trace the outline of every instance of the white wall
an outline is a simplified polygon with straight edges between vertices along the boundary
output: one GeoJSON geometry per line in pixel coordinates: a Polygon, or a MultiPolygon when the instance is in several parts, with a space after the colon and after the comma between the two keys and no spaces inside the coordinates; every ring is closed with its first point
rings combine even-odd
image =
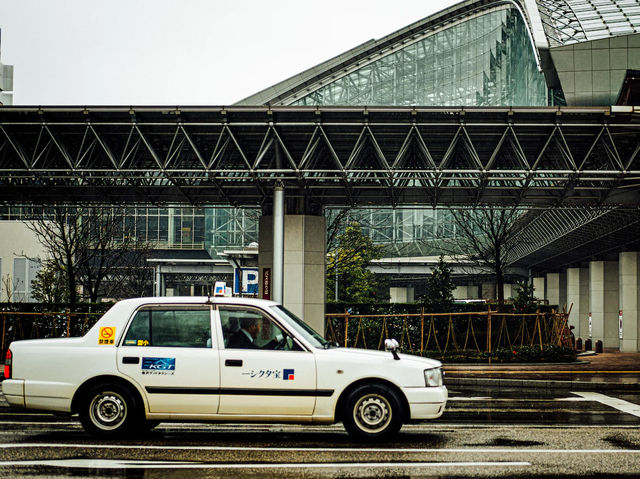
{"type": "MultiPolygon", "coordinates": [[[[15,285],[15,278],[18,276],[14,270],[14,258],[43,258],[45,253],[44,249],[38,241],[36,236],[23,222],[15,221],[0,221],[0,279],[0,301],[8,301],[6,286],[7,279],[10,280],[12,290],[17,289],[24,289],[26,285],[15,285]]],[[[27,278],[36,275],[33,266],[30,273],[26,271],[27,278]]],[[[14,296],[11,300],[15,301],[21,299],[14,296]]]]}

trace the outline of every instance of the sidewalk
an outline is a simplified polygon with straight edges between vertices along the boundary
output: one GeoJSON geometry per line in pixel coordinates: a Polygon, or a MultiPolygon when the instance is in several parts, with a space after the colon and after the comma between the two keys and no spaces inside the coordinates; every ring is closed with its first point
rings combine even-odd
{"type": "Polygon", "coordinates": [[[503,388],[512,387],[543,389],[556,389],[587,390],[627,390],[640,391],[640,353],[623,353],[616,351],[606,351],[600,354],[591,354],[579,356],[579,363],[548,364],[550,363],[518,365],[510,364],[474,365],[458,364],[444,365],[445,377],[445,384],[503,388]]]}

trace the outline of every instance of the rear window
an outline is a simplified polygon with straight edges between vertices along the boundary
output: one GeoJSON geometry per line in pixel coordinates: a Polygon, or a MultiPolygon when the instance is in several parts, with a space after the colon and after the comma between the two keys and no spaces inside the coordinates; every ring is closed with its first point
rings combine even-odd
{"type": "Polygon", "coordinates": [[[211,309],[207,308],[151,308],[139,310],[131,322],[123,342],[123,346],[179,347],[202,348],[212,348],[211,323],[211,309]]]}

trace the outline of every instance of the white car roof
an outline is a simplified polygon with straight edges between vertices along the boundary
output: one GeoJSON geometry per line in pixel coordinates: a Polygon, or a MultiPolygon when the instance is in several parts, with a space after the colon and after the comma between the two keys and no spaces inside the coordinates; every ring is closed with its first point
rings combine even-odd
{"type": "Polygon", "coordinates": [[[206,296],[174,296],[170,297],[151,297],[133,298],[120,301],[119,303],[125,303],[133,307],[149,304],[202,304],[208,302],[214,304],[222,303],[223,304],[234,304],[251,305],[265,307],[270,307],[280,304],[273,301],[261,299],[240,297],[206,296]]]}

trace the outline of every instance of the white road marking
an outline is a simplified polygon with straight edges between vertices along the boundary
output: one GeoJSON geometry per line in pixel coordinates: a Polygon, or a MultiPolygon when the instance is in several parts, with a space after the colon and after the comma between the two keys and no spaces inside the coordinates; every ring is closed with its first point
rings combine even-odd
{"type": "Polygon", "coordinates": [[[609,406],[618,410],[635,416],[640,418],[640,405],[635,404],[621,399],[615,398],[594,392],[574,392],[573,394],[578,395],[588,400],[597,402],[609,406]]]}
{"type": "Polygon", "coordinates": [[[123,449],[175,451],[187,451],[191,450],[204,451],[228,451],[293,452],[361,452],[384,453],[392,452],[413,453],[527,453],[554,454],[592,454],[596,453],[611,454],[631,454],[640,455],[640,450],[628,449],[575,449],[571,450],[563,449],[508,448],[459,448],[449,449],[427,448],[363,448],[353,447],[349,448],[341,447],[269,447],[247,446],[203,446],[140,445],[94,444],[67,444],[45,443],[9,443],[0,445],[0,449],[37,448],[41,449],[45,448],[66,449],[76,448],[87,449],[123,449]]]}
{"type": "Polygon", "coordinates": [[[447,402],[472,402],[479,401],[483,402],[488,401],[495,403],[501,402],[505,403],[514,402],[512,403],[525,402],[529,403],[534,402],[546,403],[551,402],[576,402],[587,401],[589,400],[579,397],[555,398],[503,398],[481,397],[449,397],[447,402]]]}
{"type": "Polygon", "coordinates": [[[31,466],[39,466],[100,469],[196,469],[312,469],[381,468],[391,468],[396,469],[400,467],[411,468],[464,467],[500,467],[531,466],[530,462],[405,462],[359,463],[308,463],[304,464],[294,463],[263,463],[225,464],[188,462],[140,461],[114,460],[70,459],[62,459],[60,460],[7,461],[0,462],[0,467],[31,466]]]}
{"type": "MultiPolygon", "coordinates": [[[[172,423],[168,422],[156,427],[154,431],[168,432],[173,431],[208,431],[214,433],[256,432],[263,433],[291,432],[296,433],[328,433],[332,434],[341,433],[347,434],[341,425],[329,426],[293,426],[285,427],[279,426],[261,427],[257,426],[253,428],[245,427],[225,426],[215,423],[172,423]]],[[[422,424],[411,424],[403,425],[402,431],[417,431],[432,432],[440,430],[455,429],[511,430],[515,428],[542,429],[600,429],[604,428],[621,429],[637,429],[638,425],[616,424],[607,426],[595,425],[561,424],[562,425],[546,424],[516,423],[506,426],[501,424],[455,423],[433,423],[428,425],[422,424]]],[[[54,428],[59,426],[70,427],[78,430],[82,429],[79,422],[56,422],[0,421],[0,426],[5,425],[48,426],[54,428]]],[[[30,430],[12,430],[10,431],[0,431],[0,435],[30,434],[30,430]]]]}
{"type": "Polygon", "coordinates": [[[489,397],[457,397],[453,396],[455,397],[449,397],[448,399],[449,403],[451,401],[465,401],[463,402],[470,401],[482,401],[493,400],[493,398],[489,397]]]}
{"type": "Polygon", "coordinates": [[[49,425],[53,426],[68,425],[79,425],[79,422],[73,422],[41,421],[0,421],[0,426],[3,425],[49,425]]]}

